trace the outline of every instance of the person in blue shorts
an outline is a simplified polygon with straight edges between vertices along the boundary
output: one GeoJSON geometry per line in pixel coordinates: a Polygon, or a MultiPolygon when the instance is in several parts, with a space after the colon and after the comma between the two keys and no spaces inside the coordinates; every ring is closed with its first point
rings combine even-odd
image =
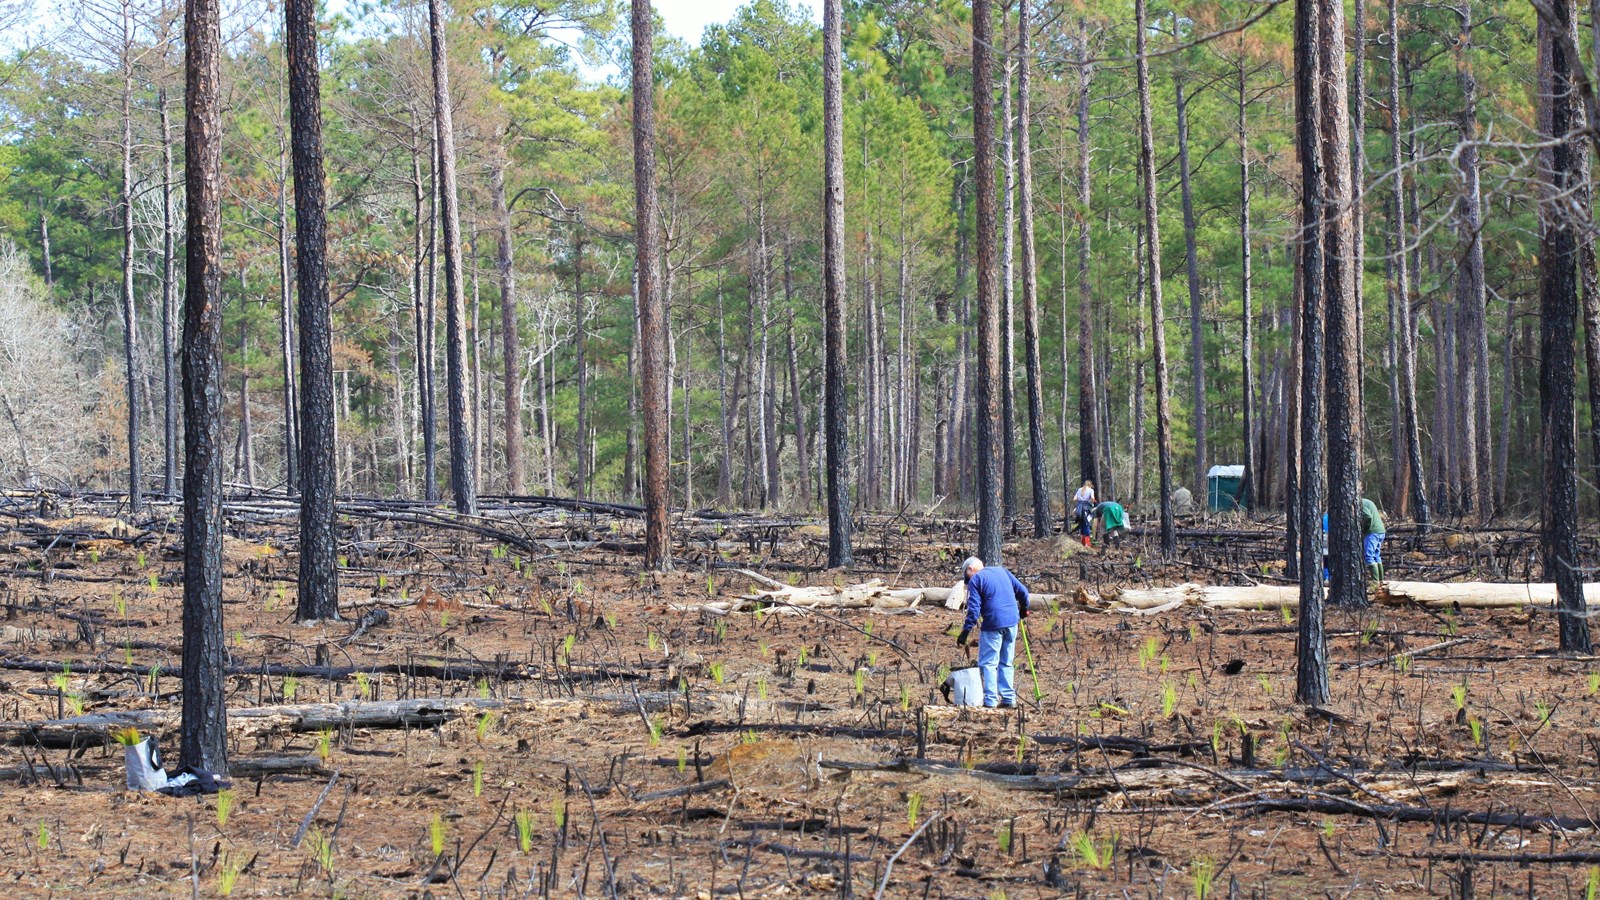
{"type": "Polygon", "coordinates": [[[1384,581],[1384,570],[1381,553],[1386,536],[1385,523],[1375,503],[1364,496],[1360,501],[1359,517],[1363,528],[1363,554],[1370,578],[1375,582],[1384,581]]]}

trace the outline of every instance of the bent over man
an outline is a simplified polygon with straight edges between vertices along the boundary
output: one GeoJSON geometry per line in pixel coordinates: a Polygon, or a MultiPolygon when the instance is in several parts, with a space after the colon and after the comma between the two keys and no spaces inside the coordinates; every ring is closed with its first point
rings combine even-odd
{"type": "Polygon", "coordinates": [[[958,637],[958,645],[965,646],[973,628],[980,627],[978,664],[984,689],[984,707],[1015,707],[1014,672],[1014,653],[1019,621],[1029,613],[1029,590],[1011,573],[999,565],[987,567],[978,557],[969,557],[963,566],[967,597],[967,611],[963,629],[958,637]]]}

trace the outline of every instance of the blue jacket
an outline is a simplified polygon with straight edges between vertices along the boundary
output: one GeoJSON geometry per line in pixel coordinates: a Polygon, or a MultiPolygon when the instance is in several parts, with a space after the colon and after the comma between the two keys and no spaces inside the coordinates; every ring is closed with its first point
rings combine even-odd
{"type": "Polygon", "coordinates": [[[985,567],[966,581],[968,596],[964,628],[970,630],[979,624],[981,618],[981,631],[999,631],[1017,625],[1021,618],[1020,611],[1029,607],[1029,593],[1026,587],[1004,567],[996,565],[985,567]]]}

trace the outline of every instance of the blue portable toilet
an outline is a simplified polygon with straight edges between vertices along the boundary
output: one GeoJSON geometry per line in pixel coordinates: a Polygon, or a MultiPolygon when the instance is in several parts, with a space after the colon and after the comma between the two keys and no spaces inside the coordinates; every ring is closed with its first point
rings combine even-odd
{"type": "Polygon", "coordinates": [[[1207,509],[1211,512],[1216,512],[1248,509],[1249,503],[1244,483],[1244,465],[1215,465],[1207,472],[1207,509]]]}

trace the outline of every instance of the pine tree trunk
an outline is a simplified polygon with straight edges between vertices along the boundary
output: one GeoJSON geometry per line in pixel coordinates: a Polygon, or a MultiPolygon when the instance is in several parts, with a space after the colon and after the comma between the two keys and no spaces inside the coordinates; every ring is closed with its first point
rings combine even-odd
{"type": "Polygon", "coordinates": [[[1003,392],[1001,298],[996,242],[998,228],[995,189],[995,140],[991,8],[989,0],[973,0],[973,73],[974,179],[976,188],[977,292],[978,345],[977,350],[976,456],[978,521],[977,556],[990,565],[1001,564],[1001,524],[1004,508],[1002,473],[1003,443],[1001,410],[1003,392]]]}
{"type": "Polygon", "coordinates": [[[1462,95],[1459,125],[1461,145],[1456,159],[1462,186],[1457,226],[1464,246],[1457,272],[1455,294],[1462,326],[1458,341],[1461,394],[1462,484],[1463,510],[1475,509],[1484,521],[1493,516],[1493,499],[1489,472],[1488,393],[1485,270],[1481,233],[1483,222],[1477,137],[1477,84],[1466,57],[1470,49],[1472,23],[1469,4],[1463,3],[1455,8],[1461,23],[1462,40],[1457,43],[1457,79],[1462,95]]]}
{"type": "MultiPolygon", "coordinates": [[[[1017,150],[1014,138],[1014,116],[1012,86],[1013,67],[1006,51],[1008,41],[1001,39],[998,66],[1003,74],[999,136],[1004,156],[1002,195],[1003,201],[1001,276],[1002,305],[1001,340],[1001,425],[998,437],[1002,447],[1003,522],[1011,522],[1016,516],[1016,486],[1015,339],[1016,189],[1017,150]]],[[[1002,7],[1002,37],[1009,12],[1009,3],[1002,7]]]]}
{"type": "MultiPolygon", "coordinates": [[[[167,92],[163,85],[158,94],[162,150],[163,177],[161,195],[162,208],[161,307],[162,337],[164,452],[164,493],[170,500],[178,496],[177,478],[179,385],[176,369],[177,358],[175,346],[177,327],[176,318],[174,254],[175,216],[173,190],[173,150],[167,92]]],[[[42,223],[47,287],[50,282],[48,233],[42,223]]]]}
{"type": "Polygon", "coordinates": [[[140,371],[140,353],[137,330],[138,320],[134,294],[134,224],[133,205],[135,193],[133,166],[134,146],[132,112],[134,84],[132,53],[134,39],[131,6],[122,6],[122,41],[120,47],[122,72],[121,109],[121,173],[119,207],[122,235],[121,282],[121,302],[124,330],[123,342],[127,407],[127,425],[126,432],[129,466],[129,505],[131,513],[140,513],[144,508],[142,458],[139,442],[143,401],[140,371]]]}
{"type": "Polygon", "coordinates": [[[524,441],[522,418],[521,387],[522,373],[511,216],[506,197],[505,175],[509,162],[503,157],[496,160],[491,172],[491,193],[497,231],[496,269],[500,286],[503,371],[504,434],[508,492],[514,495],[525,493],[523,453],[524,441]]]}
{"type": "Polygon", "coordinates": [[[1253,262],[1251,226],[1251,181],[1247,124],[1247,77],[1243,52],[1237,58],[1238,113],[1237,130],[1240,154],[1241,325],[1242,389],[1242,419],[1244,476],[1243,481],[1247,513],[1252,515],[1263,495],[1258,487],[1259,477],[1255,435],[1257,430],[1255,400],[1255,384],[1253,335],[1254,321],[1252,269],[1253,262]]]}
{"type": "Polygon", "coordinates": [[[1148,56],[1145,0],[1136,0],[1135,9],[1137,39],[1136,62],[1140,112],[1140,161],[1143,178],[1144,213],[1146,237],[1147,279],[1151,321],[1151,340],[1155,381],[1161,549],[1162,556],[1171,559],[1176,553],[1176,536],[1172,502],[1173,485],[1172,480],[1171,421],[1165,335],[1165,314],[1162,296],[1162,277],[1155,169],[1151,116],[1151,97],[1148,56]]]}
{"type": "Polygon", "coordinates": [[[1575,45],[1576,24],[1571,0],[1551,0],[1548,6],[1554,17],[1541,32],[1541,50],[1549,62],[1551,91],[1540,94],[1540,102],[1549,105],[1547,140],[1555,140],[1544,175],[1548,188],[1541,209],[1543,221],[1540,258],[1541,338],[1540,390],[1543,457],[1542,549],[1545,579],[1557,584],[1560,648],[1565,653],[1588,655],[1591,649],[1579,561],[1577,486],[1574,337],[1578,287],[1574,269],[1579,260],[1576,229],[1563,199],[1572,190],[1579,165],[1574,141],[1569,135],[1578,121],[1573,70],[1582,62],[1568,57],[1567,48],[1575,45]]]}
{"type": "Polygon", "coordinates": [[[293,146],[301,378],[300,519],[299,577],[296,616],[298,622],[338,619],[338,594],[336,514],[336,445],[334,427],[331,303],[326,265],[326,215],[315,0],[286,0],[286,46],[290,85],[289,106],[293,146]]]}
{"type": "Polygon", "coordinates": [[[646,530],[645,567],[656,572],[671,570],[668,421],[669,383],[667,379],[667,306],[659,283],[660,239],[656,171],[652,20],[652,6],[649,0],[632,0],[632,67],[636,270],[638,281],[641,348],[641,386],[644,426],[646,530]]]}
{"type": "Polygon", "coordinates": [[[1018,196],[1020,209],[1021,274],[1029,419],[1029,452],[1033,515],[1033,535],[1042,539],[1049,533],[1051,524],[1050,499],[1046,470],[1042,372],[1034,231],[1030,85],[1031,21],[1029,3],[1025,0],[1020,5],[1018,25],[1018,114],[1016,128],[1019,168],[1018,196]]]}
{"type": "Polygon", "coordinates": [[[1090,94],[1094,68],[1088,57],[1088,29],[1080,18],[1079,31],[1077,121],[1078,151],[1078,275],[1079,295],[1078,318],[1078,418],[1080,463],[1079,480],[1091,480],[1109,497],[1110,486],[1103,479],[1103,463],[1097,439],[1101,430],[1097,398],[1093,328],[1095,313],[1090,275],[1091,235],[1091,181],[1090,94]]]}
{"type": "Polygon", "coordinates": [[[1344,10],[1341,0],[1318,0],[1320,71],[1320,146],[1323,153],[1321,203],[1324,218],[1319,232],[1322,243],[1322,296],[1326,317],[1326,427],[1330,589],[1329,602],[1336,606],[1361,606],[1367,603],[1361,549],[1363,535],[1358,516],[1362,446],[1360,400],[1359,325],[1353,273],[1355,240],[1351,230],[1351,172],[1344,10]]]}
{"type": "Polygon", "coordinates": [[[1400,86],[1402,82],[1401,54],[1398,27],[1398,0],[1388,0],[1390,60],[1389,110],[1391,167],[1395,174],[1392,199],[1393,232],[1395,243],[1393,262],[1395,274],[1396,318],[1399,358],[1398,365],[1402,440],[1406,455],[1406,478],[1396,478],[1396,493],[1404,493],[1408,485],[1419,533],[1425,534],[1429,529],[1430,511],[1423,461],[1416,389],[1416,342],[1410,295],[1410,279],[1409,232],[1406,220],[1405,171],[1402,165],[1400,86]]]}
{"type": "MultiPolygon", "coordinates": [[[[298,396],[294,299],[295,277],[291,242],[295,239],[291,223],[289,205],[289,193],[293,188],[290,182],[292,171],[292,136],[286,136],[280,128],[278,169],[276,182],[279,295],[279,330],[282,373],[283,448],[286,490],[292,496],[300,491],[299,459],[300,455],[300,404],[298,396]]],[[[289,99],[281,97],[287,109],[289,99]]]]}
{"type": "MultiPolygon", "coordinates": [[[[1300,326],[1301,339],[1300,464],[1298,506],[1300,603],[1297,620],[1296,702],[1319,706],[1328,700],[1327,648],[1323,617],[1322,540],[1320,521],[1324,507],[1322,401],[1324,332],[1322,321],[1325,285],[1325,219],[1330,215],[1323,204],[1326,185],[1322,152],[1320,78],[1328,74],[1321,69],[1320,43],[1337,40],[1321,31],[1324,0],[1296,0],[1294,40],[1295,117],[1301,176],[1301,311],[1300,326]]],[[[1343,52],[1342,39],[1335,44],[1343,52]]]]}
{"type": "Polygon", "coordinates": [[[826,444],[827,500],[829,524],[828,567],[845,568],[852,564],[845,383],[846,378],[844,169],[843,161],[841,0],[824,0],[824,60],[824,316],[825,320],[824,431],[826,444]]]}
{"type": "Polygon", "coordinates": [[[453,117],[444,29],[443,0],[429,0],[429,31],[432,62],[436,127],[440,165],[438,184],[440,201],[447,313],[447,399],[451,461],[451,486],[456,510],[463,515],[475,515],[477,511],[477,492],[471,441],[475,417],[468,401],[467,327],[462,266],[453,117]]]}
{"type": "Polygon", "coordinates": [[[576,461],[576,475],[575,494],[580,499],[588,499],[589,491],[588,415],[589,411],[587,341],[587,309],[583,292],[584,238],[581,222],[574,224],[573,277],[576,365],[578,401],[576,416],[574,446],[576,461]]]}
{"type": "Polygon", "coordinates": [[[185,16],[186,124],[186,290],[183,347],[185,432],[182,694],[180,757],[182,765],[223,774],[227,773],[226,690],[222,605],[223,545],[222,494],[223,337],[222,332],[222,125],[220,12],[216,0],[190,0],[185,16]]]}
{"type": "Polygon", "coordinates": [[[1179,173],[1186,255],[1186,273],[1190,318],[1190,354],[1195,452],[1193,476],[1196,497],[1207,497],[1207,419],[1204,344],[1204,328],[1196,243],[1196,223],[1192,193],[1187,105],[1183,81],[1180,77],[1175,84],[1176,111],[1179,147],[1179,173]]]}

